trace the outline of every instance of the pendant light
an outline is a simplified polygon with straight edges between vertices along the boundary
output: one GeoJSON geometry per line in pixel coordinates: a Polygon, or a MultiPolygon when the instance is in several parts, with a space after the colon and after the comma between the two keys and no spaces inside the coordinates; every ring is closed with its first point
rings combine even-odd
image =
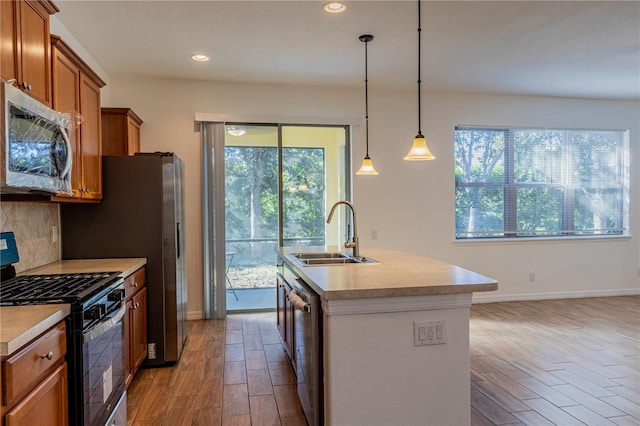
{"type": "Polygon", "coordinates": [[[415,161],[434,160],[435,156],[432,154],[427,145],[426,140],[421,131],[421,74],[420,72],[421,58],[421,2],[422,1],[418,0],[418,81],[417,79],[418,87],[418,132],[414,139],[410,152],[404,157],[404,160],[415,161]]]}
{"type": "Polygon", "coordinates": [[[358,175],[378,175],[378,173],[374,167],[368,151],[368,81],[368,58],[367,49],[368,43],[374,39],[373,35],[362,35],[358,37],[360,41],[365,43],[365,107],[366,111],[365,113],[366,145],[366,154],[363,160],[362,164],[360,168],[356,173],[358,175]]]}

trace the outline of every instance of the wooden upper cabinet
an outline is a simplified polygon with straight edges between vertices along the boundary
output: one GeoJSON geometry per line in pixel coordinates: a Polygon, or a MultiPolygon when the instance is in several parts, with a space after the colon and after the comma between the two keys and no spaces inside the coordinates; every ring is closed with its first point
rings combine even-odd
{"type": "MultiPolygon", "coordinates": [[[[54,87],[52,105],[57,111],[71,114],[73,118],[76,113],[80,111],[79,93],[80,83],[80,71],[78,66],[63,53],[54,47],[52,50],[52,74],[54,87]]],[[[80,191],[82,179],[81,174],[81,168],[73,164],[71,171],[71,185],[74,197],[81,198],[82,193],[80,191]]],[[[73,154],[80,152],[79,132],[77,126],[73,125],[69,133],[69,137],[73,154]]],[[[76,158],[72,159],[75,163],[76,158]]]]}
{"type": "Polygon", "coordinates": [[[101,126],[100,103],[100,89],[104,84],[100,85],[90,78],[83,72],[80,73],[80,109],[83,120],[80,126],[82,160],[82,166],[83,198],[88,199],[99,200],[102,198],[101,145],[101,126]]]}
{"type": "Polygon", "coordinates": [[[51,107],[52,97],[51,64],[51,50],[49,38],[49,16],[60,10],[51,1],[39,0],[4,0],[0,2],[1,35],[0,70],[2,78],[6,80],[15,80],[17,86],[35,99],[51,107]]]}
{"type": "Polygon", "coordinates": [[[101,143],[101,125],[100,90],[105,84],[73,50],[59,36],[51,35],[52,52],[53,100],[53,108],[59,112],[71,114],[72,122],[70,136],[73,152],[72,178],[71,183],[73,196],[69,197],[61,196],[52,197],[56,201],[99,201],[102,197],[101,158],[102,154],[101,143]]]}
{"type": "Polygon", "coordinates": [[[140,128],[143,122],[131,108],[102,108],[102,139],[103,155],[123,156],[132,155],[140,151],[140,128]]]}

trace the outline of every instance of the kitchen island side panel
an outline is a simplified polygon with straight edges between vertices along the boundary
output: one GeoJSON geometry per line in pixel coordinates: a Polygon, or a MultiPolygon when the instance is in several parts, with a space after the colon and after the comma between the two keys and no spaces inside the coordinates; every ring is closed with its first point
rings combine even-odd
{"type": "Polygon", "coordinates": [[[361,426],[416,425],[452,425],[461,426],[470,424],[469,327],[469,306],[472,298],[470,292],[458,308],[449,304],[444,310],[437,307],[437,300],[448,296],[426,296],[436,301],[423,310],[404,312],[385,312],[381,309],[368,313],[346,313],[324,316],[324,362],[325,414],[326,424],[361,426]],[[422,323],[428,321],[444,321],[446,325],[446,344],[414,346],[414,322],[422,323]]]}

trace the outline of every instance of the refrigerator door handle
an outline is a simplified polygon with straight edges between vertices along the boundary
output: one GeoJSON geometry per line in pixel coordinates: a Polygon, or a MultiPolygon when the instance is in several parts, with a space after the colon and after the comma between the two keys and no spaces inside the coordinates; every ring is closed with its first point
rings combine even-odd
{"type": "Polygon", "coordinates": [[[180,234],[180,224],[178,221],[176,224],[176,239],[177,237],[176,244],[177,254],[177,258],[180,258],[181,255],[180,250],[181,243],[180,234]]]}

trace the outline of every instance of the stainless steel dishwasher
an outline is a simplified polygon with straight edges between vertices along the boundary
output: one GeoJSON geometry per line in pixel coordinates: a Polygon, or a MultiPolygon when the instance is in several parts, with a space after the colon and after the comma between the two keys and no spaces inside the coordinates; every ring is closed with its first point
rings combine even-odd
{"type": "Polygon", "coordinates": [[[292,290],[289,295],[289,300],[294,309],[294,340],[295,348],[294,352],[296,369],[298,395],[307,421],[310,426],[321,426],[323,422],[323,379],[322,319],[319,296],[301,279],[297,277],[291,284],[292,290]]]}

